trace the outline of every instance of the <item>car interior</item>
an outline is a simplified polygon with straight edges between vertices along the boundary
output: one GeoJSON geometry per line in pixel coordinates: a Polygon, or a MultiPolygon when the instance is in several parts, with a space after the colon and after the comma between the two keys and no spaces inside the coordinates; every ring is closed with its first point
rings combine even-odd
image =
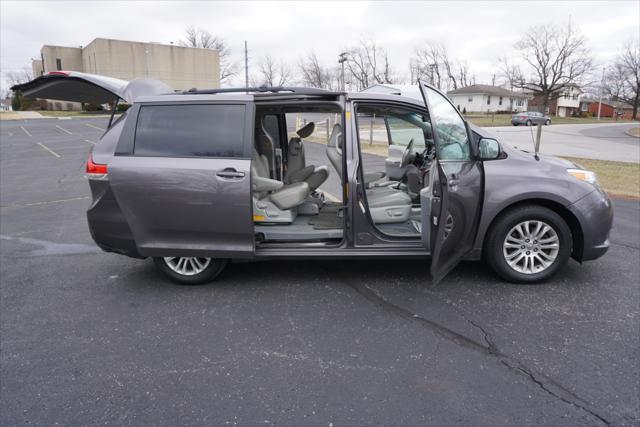
{"type": "Polygon", "coordinates": [[[341,110],[334,105],[301,106],[270,106],[266,108],[256,108],[255,141],[251,170],[254,230],[258,243],[281,242],[336,242],[342,240],[344,228],[342,197],[342,174],[330,169],[334,161],[342,162],[340,155],[343,139],[341,110]],[[314,150],[313,159],[323,159],[324,164],[311,164],[307,162],[307,150],[314,150]]]}
{"type": "Polygon", "coordinates": [[[385,235],[409,238],[420,238],[422,227],[422,211],[420,203],[420,190],[429,184],[429,176],[435,155],[435,149],[430,121],[422,113],[389,106],[359,105],[356,114],[362,170],[362,180],[366,189],[364,193],[365,200],[362,205],[366,207],[371,221],[378,230],[385,235]]]}
{"type": "MultiPolygon", "coordinates": [[[[335,106],[272,106],[256,109],[255,142],[251,168],[254,232],[258,243],[293,242],[338,242],[343,239],[344,223],[342,198],[343,184],[343,156],[344,136],[341,111],[335,106]]],[[[359,106],[357,113],[357,123],[361,149],[362,181],[366,190],[362,206],[376,228],[385,235],[414,238],[420,238],[421,224],[420,190],[428,180],[428,173],[435,153],[429,120],[421,114],[393,107],[359,106]]]]}

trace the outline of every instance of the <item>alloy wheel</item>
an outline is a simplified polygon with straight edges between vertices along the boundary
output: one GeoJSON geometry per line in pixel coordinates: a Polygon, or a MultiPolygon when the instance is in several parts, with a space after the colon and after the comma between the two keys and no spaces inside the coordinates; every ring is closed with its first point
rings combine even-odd
{"type": "Polygon", "coordinates": [[[209,265],[211,261],[211,258],[197,257],[164,257],[163,259],[166,265],[173,271],[181,275],[188,276],[192,276],[203,272],[209,265]]]}
{"type": "Polygon", "coordinates": [[[557,232],[548,224],[542,221],[534,220],[528,220],[519,223],[508,232],[503,243],[503,255],[508,265],[514,270],[520,273],[527,274],[534,274],[542,272],[552,265],[558,255],[560,245],[560,241],[557,232]]]}

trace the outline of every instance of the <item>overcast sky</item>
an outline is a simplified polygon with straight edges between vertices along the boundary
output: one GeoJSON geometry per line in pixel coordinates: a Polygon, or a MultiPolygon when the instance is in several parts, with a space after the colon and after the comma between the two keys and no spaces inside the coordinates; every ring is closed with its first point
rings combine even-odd
{"type": "Polygon", "coordinates": [[[614,57],[627,40],[640,38],[640,0],[600,2],[579,1],[529,2],[301,2],[175,2],[171,1],[133,2],[50,1],[38,2],[0,0],[1,69],[3,74],[30,65],[30,58],[38,57],[42,44],[70,46],[86,45],[96,37],[167,43],[180,41],[188,24],[201,27],[227,40],[236,61],[242,62],[243,41],[248,40],[251,61],[254,65],[266,52],[295,64],[301,56],[313,50],[326,65],[335,65],[338,53],[356,43],[362,34],[375,35],[379,44],[388,50],[396,72],[408,76],[408,64],[413,51],[427,40],[444,43],[453,58],[466,60],[479,82],[489,83],[499,57],[514,54],[513,45],[528,26],[552,22],[565,26],[570,19],[587,37],[596,62],[601,65],[614,57]]]}

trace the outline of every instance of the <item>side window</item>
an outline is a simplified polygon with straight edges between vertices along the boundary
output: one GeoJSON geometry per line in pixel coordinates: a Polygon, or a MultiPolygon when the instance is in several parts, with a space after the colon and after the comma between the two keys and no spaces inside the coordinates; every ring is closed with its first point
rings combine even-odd
{"type": "Polygon", "coordinates": [[[241,105],[165,105],[161,106],[142,106],[139,112],[134,141],[134,155],[147,156],[182,157],[242,157],[243,153],[245,118],[245,107],[241,105]]]}
{"type": "Polygon", "coordinates": [[[389,116],[386,118],[389,129],[390,140],[388,144],[393,145],[407,146],[413,138],[414,143],[413,145],[414,149],[423,149],[426,147],[425,138],[425,128],[430,127],[425,120],[424,121],[418,113],[407,113],[404,117],[400,118],[396,116],[389,116]]]}
{"type": "Polygon", "coordinates": [[[279,128],[279,124],[278,117],[273,114],[269,114],[264,116],[264,125],[265,129],[269,134],[273,138],[275,146],[274,148],[282,148],[281,133],[279,128]]]}
{"type": "Polygon", "coordinates": [[[439,160],[469,160],[470,156],[469,143],[467,131],[464,121],[450,102],[441,94],[430,88],[425,88],[428,97],[431,110],[430,114],[434,121],[437,135],[438,154],[439,160]]]}

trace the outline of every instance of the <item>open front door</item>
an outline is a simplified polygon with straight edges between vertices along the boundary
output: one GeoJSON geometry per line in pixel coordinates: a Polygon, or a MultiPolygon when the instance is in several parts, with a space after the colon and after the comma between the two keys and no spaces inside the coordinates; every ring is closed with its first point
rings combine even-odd
{"type": "Polygon", "coordinates": [[[420,83],[420,89],[429,112],[436,146],[436,159],[429,174],[429,183],[421,192],[421,201],[423,214],[422,229],[423,244],[430,249],[432,260],[430,272],[435,283],[439,282],[472,248],[476,237],[478,220],[481,212],[484,188],[484,174],[481,161],[477,160],[471,145],[470,133],[464,120],[450,101],[440,92],[428,85],[420,83]]]}

